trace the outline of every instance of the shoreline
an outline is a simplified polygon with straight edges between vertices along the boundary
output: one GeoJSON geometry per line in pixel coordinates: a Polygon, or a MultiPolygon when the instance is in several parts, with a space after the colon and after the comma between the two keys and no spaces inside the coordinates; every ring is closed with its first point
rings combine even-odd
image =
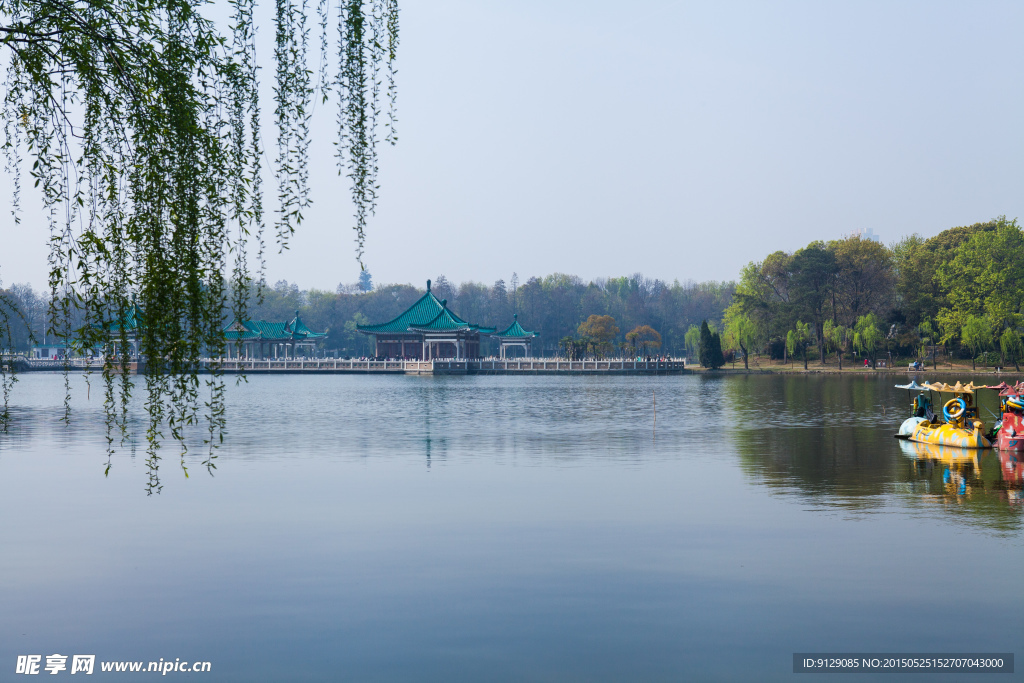
{"type": "Polygon", "coordinates": [[[976,370],[961,367],[917,370],[889,368],[878,369],[850,368],[831,368],[811,367],[805,370],[801,367],[795,368],[779,368],[775,367],[761,368],[720,368],[716,370],[688,366],[687,369],[697,374],[711,374],[715,373],[730,374],[774,374],[778,375],[793,374],[807,375],[812,374],[859,375],[869,376],[878,375],[889,375],[910,376],[923,375],[964,376],[962,375],[978,376],[991,375],[996,378],[1004,376],[1024,378],[1024,370],[1005,370],[997,371],[980,369],[976,370]]]}

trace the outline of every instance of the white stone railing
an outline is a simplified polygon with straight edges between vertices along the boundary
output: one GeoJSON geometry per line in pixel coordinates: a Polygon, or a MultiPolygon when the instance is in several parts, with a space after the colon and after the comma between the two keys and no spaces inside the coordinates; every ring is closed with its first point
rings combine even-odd
{"type": "MultiPolygon", "coordinates": [[[[217,364],[223,372],[329,372],[402,373],[453,373],[582,372],[677,372],[686,369],[683,361],[653,361],[597,360],[574,361],[555,359],[477,360],[442,359],[401,361],[325,359],[272,359],[266,360],[244,359],[219,360],[207,359],[202,363],[206,367],[217,364]]],[[[28,359],[30,369],[46,369],[61,370],[65,363],[59,360],[28,359]]],[[[70,367],[77,370],[89,368],[99,371],[102,367],[102,360],[71,359],[70,367]]]]}
{"type": "Polygon", "coordinates": [[[433,360],[434,370],[442,370],[478,372],[496,371],[511,372],[531,372],[634,371],[682,371],[686,364],[682,361],[648,361],[598,360],[575,361],[552,359],[521,359],[515,360],[433,360]]]}
{"type": "MultiPolygon", "coordinates": [[[[332,371],[372,372],[376,371],[399,372],[405,371],[406,361],[345,360],[337,359],[313,359],[263,360],[247,359],[237,360],[233,359],[217,361],[222,371],[236,372],[252,371],[256,372],[279,371],[332,371]]],[[[211,364],[216,361],[206,361],[211,364]]]]}

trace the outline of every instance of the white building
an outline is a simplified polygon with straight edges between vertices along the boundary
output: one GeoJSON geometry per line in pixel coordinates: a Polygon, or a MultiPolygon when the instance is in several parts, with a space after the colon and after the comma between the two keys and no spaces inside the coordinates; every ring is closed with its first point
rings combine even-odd
{"type": "Polygon", "coordinates": [[[872,228],[867,228],[865,229],[855,230],[848,235],[848,237],[859,236],[863,240],[870,240],[881,243],[880,237],[875,234],[872,228]]]}
{"type": "Polygon", "coordinates": [[[67,345],[56,342],[48,345],[34,346],[30,349],[29,357],[35,359],[43,359],[56,360],[63,359],[67,352],[67,345]]]}

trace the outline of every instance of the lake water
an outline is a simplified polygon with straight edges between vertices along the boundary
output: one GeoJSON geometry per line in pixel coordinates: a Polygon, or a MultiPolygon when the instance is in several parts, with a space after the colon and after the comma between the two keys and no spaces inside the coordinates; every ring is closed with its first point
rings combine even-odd
{"type": "MultiPolygon", "coordinates": [[[[225,681],[653,681],[818,680],[819,674],[792,674],[793,652],[1024,652],[1024,524],[1019,465],[988,450],[974,469],[916,460],[892,436],[910,405],[892,377],[779,376],[681,377],[257,377],[229,391],[228,440],[210,477],[199,454],[186,456],[187,480],[172,447],[162,451],[160,494],[148,496],[144,446],[119,448],[108,467],[99,390],[73,377],[72,425],[62,425],[63,380],[59,374],[23,374],[14,394],[15,424],[0,443],[0,680],[13,679],[17,655],[96,654],[96,679],[151,680],[154,674],[101,673],[99,661],[209,660],[211,673],[171,673],[172,678],[225,681]]],[[[942,675],[939,680],[1023,680],[1018,674],[942,675]]],[[[933,675],[857,675],[857,680],[933,680],[933,675]]]]}

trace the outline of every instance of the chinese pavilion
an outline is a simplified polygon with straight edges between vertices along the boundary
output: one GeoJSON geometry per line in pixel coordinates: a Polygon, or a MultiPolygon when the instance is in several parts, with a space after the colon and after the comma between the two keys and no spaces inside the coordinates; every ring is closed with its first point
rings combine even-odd
{"type": "Polygon", "coordinates": [[[386,323],[357,326],[361,333],[375,336],[375,356],[382,357],[427,360],[438,358],[453,358],[460,359],[480,357],[480,335],[493,333],[495,329],[465,322],[447,307],[447,300],[438,300],[431,291],[431,283],[428,279],[426,293],[401,315],[386,323]]]}
{"type": "Polygon", "coordinates": [[[536,332],[526,330],[518,323],[517,314],[514,314],[514,319],[512,324],[504,330],[490,335],[500,343],[500,350],[499,354],[502,359],[506,359],[506,352],[509,347],[522,347],[526,358],[532,357],[532,342],[534,338],[538,336],[536,332]]]}
{"type": "Polygon", "coordinates": [[[312,350],[320,340],[326,336],[326,332],[319,333],[311,330],[304,324],[296,310],[294,319],[284,323],[277,323],[260,320],[246,320],[236,321],[224,329],[227,346],[227,355],[231,358],[233,348],[238,357],[258,359],[274,357],[294,358],[297,350],[304,348],[312,350]]]}
{"type": "MultiPolygon", "coordinates": [[[[94,329],[106,331],[111,346],[108,350],[115,356],[125,352],[133,360],[139,359],[140,333],[144,324],[144,316],[133,294],[131,305],[118,320],[102,324],[93,325],[94,329]]],[[[90,355],[102,355],[102,349],[85,347],[86,341],[78,341],[73,344],[83,353],[90,355]]]]}

